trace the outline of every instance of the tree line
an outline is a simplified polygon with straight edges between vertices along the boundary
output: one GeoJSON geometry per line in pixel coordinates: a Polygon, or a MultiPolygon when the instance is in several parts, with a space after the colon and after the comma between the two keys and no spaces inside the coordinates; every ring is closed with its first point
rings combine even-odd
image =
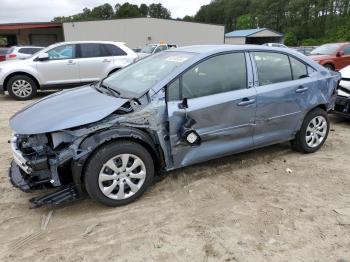
{"type": "Polygon", "coordinates": [[[110,19],[117,18],[140,17],[150,17],[167,19],[171,19],[171,14],[169,10],[159,3],[155,3],[148,5],[145,4],[135,5],[127,2],[122,5],[118,3],[113,7],[108,3],[95,7],[91,9],[85,7],[82,12],[71,16],[61,16],[53,18],[53,22],[63,22],[82,21],[91,20],[110,19]]]}
{"type": "MultiPolygon", "coordinates": [[[[245,29],[261,27],[266,27],[281,32],[285,34],[285,43],[292,46],[299,45],[317,45],[328,42],[350,41],[350,0],[213,0],[207,5],[200,6],[198,12],[193,16],[186,16],[179,20],[220,24],[224,24],[227,32],[239,29],[245,29]]],[[[152,4],[148,6],[144,3],[139,6],[128,3],[122,5],[116,4],[114,8],[110,4],[105,4],[91,9],[85,8],[83,12],[69,17],[56,17],[53,21],[77,21],[93,19],[105,19],[131,17],[148,17],[163,18],[167,19],[171,18],[171,14],[169,10],[160,4],[152,4]]]]}

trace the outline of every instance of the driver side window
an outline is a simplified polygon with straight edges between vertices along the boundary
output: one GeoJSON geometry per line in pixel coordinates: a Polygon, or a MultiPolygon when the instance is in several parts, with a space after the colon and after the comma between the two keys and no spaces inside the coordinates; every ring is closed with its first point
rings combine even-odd
{"type": "Polygon", "coordinates": [[[194,98],[206,96],[238,90],[247,88],[247,74],[245,57],[244,53],[232,53],[228,54],[222,54],[208,59],[195,66],[182,75],[182,97],[190,98],[194,98]]]}
{"type": "Polygon", "coordinates": [[[67,59],[71,59],[75,58],[75,49],[74,45],[70,44],[66,44],[68,45],[64,45],[58,46],[52,49],[47,52],[49,56],[49,60],[56,60],[67,59]]]}

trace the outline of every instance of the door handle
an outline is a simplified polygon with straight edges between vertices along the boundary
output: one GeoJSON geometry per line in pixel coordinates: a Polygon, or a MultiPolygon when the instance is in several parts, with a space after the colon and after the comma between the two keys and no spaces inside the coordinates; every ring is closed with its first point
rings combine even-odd
{"type": "Polygon", "coordinates": [[[236,104],[239,106],[244,106],[249,105],[255,103],[255,99],[244,98],[238,103],[236,104]]]}
{"type": "Polygon", "coordinates": [[[67,66],[68,65],[75,65],[76,63],[72,60],[68,60],[67,66]]]}
{"type": "Polygon", "coordinates": [[[101,62],[111,62],[111,60],[107,59],[105,59],[101,62]]]}
{"type": "Polygon", "coordinates": [[[308,89],[308,87],[300,86],[299,85],[298,90],[297,88],[295,92],[298,93],[302,93],[307,91],[308,89]]]}

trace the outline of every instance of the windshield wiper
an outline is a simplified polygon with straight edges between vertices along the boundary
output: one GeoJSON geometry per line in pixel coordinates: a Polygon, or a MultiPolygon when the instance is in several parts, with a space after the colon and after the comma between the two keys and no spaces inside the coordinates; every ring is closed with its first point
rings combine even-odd
{"type": "Polygon", "coordinates": [[[120,95],[120,93],[119,92],[104,84],[103,85],[103,81],[101,81],[101,85],[100,83],[99,88],[102,88],[109,91],[109,93],[116,97],[119,97],[120,95]]]}

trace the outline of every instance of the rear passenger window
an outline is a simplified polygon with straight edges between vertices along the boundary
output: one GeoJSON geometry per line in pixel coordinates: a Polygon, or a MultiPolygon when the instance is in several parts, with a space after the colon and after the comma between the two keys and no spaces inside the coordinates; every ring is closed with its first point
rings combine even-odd
{"type": "Polygon", "coordinates": [[[220,55],[210,58],[199,64],[193,67],[182,76],[182,96],[188,98],[193,98],[205,96],[237,90],[248,88],[247,87],[246,81],[247,77],[245,57],[243,53],[234,53],[230,54],[226,54],[220,55]]]}
{"type": "Polygon", "coordinates": [[[88,58],[99,57],[103,56],[101,51],[100,44],[90,43],[88,44],[80,44],[80,48],[81,58],[88,58]]]}
{"type": "Polygon", "coordinates": [[[125,51],[124,51],[118,47],[114,45],[110,44],[103,44],[102,46],[102,50],[103,56],[123,56],[127,55],[125,51]]]}
{"type": "Polygon", "coordinates": [[[308,76],[307,67],[305,64],[296,59],[292,57],[290,57],[290,61],[294,80],[304,78],[308,76]]]}
{"type": "Polygon", "coordinates": [[[265,52],[254,52],[253,54],[257,67],[259,82],[260,86],[292,80],[292,74],[288,56],[279,53],[265,52]]]}

